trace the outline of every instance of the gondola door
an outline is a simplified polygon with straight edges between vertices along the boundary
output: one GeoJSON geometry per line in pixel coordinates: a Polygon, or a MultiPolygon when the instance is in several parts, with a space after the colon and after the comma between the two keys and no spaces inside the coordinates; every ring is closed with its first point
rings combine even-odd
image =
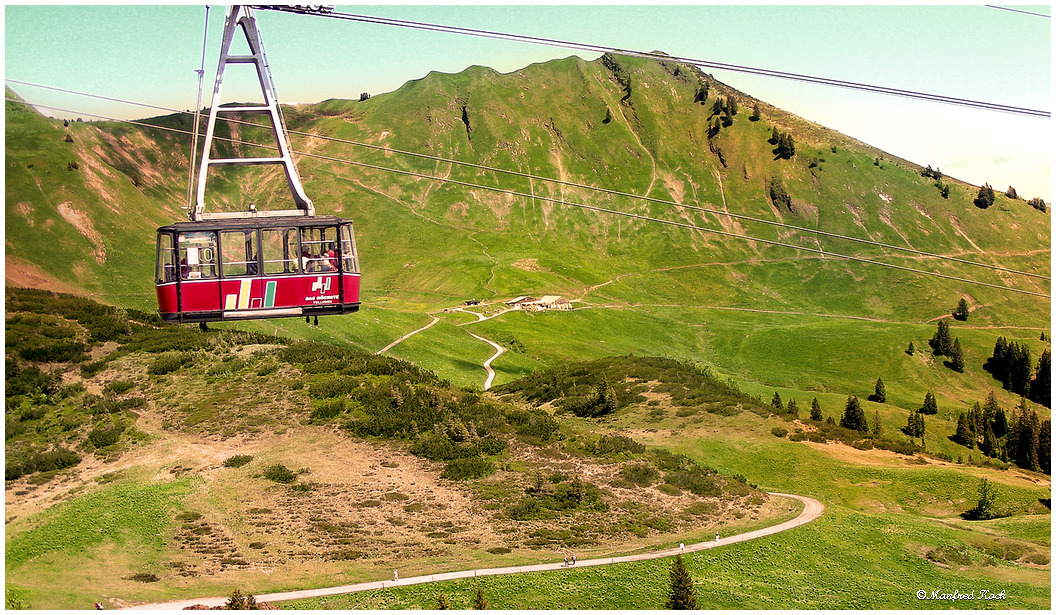
{"type": "Polygon", "coordinates": [[[222,306],[220,292],[217,234],[215,231],[188,231],[177,234],[177,241],[180,275],[180,312],[219,312],[222,306]]]}
{"type": "Polygon", "coordinates": [[[265,292],[266,287],[259,276],[260,270],[257,230],[251,229],[222,230],[220,234],[220,241],[223,280],[221,290],[225,317],[242,316],[248,311],[272,307],[274,302],[269,302],[265,292]]]}

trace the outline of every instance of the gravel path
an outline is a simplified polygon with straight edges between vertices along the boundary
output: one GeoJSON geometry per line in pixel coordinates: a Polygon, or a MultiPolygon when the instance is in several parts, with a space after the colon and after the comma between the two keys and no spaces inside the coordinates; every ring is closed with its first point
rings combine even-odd
{"type": "MultiPolygon", "coordinates": [[[[464,578],[509,574],[559,570],[566,567],[561,561],[534,565],[460,571],[390,580],[369,582],[334,587],[256,595],[256,601],[272,603],[305,598],[326,596],[464,578]]],[[[812,498],[792,494],[769,493],[774,496],[796,499],[804,504],[804,509],[796,518],[776,525],[716,540],[634,555],[584,560],[579,560],[574,567],[594,566],[671,557],[680,553],[691,553],[741,542],[775,534],[806,524],[816,519],[824,513],[825,507],[822,503],[812,498]]],[[[178,610],[192,605],[221,606],[227,602],[228,597],[212,597],[130,607],[131,610],[178,610]]]]}

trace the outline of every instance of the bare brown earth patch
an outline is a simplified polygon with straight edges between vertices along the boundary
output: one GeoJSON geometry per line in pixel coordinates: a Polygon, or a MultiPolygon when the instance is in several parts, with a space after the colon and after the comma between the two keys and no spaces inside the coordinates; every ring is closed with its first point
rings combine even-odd
{"type": "Polygon", "coordinates": [[[60,281],[42,270],[34,264],[9,255],[5,255],[5,285],[10,287],[31,288],[72,294],[85,295],[84,291],[60,281]]]}
{"type": "Polygon", "coordinates": [[[91,242],[93,246],[92,255],[99,264],[105,263],[106,259],[106,248],[101,235],[94,227],[90,218],[84,213],[74,208],[69,201],[58,204],[56,209],[61,216],[91,242]]]}

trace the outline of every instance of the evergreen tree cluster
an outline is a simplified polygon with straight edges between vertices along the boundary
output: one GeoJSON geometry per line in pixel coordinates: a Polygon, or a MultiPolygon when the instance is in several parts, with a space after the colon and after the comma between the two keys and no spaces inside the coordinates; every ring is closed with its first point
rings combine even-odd
{"type": "Polygon", "coordinates": [[[986,209],[993,205],[995,200],[995,193],[993,189],[989,184],[985,184],[979,191],[973,202],[978,207],[982,209],[986,209]]]}
{"type": "Polygon", "coordinates": [[[923,415],[920,411],[910,412],[907,426],[901,430],[908,436],[923,438],[925,434],[925,424],[923,415]]]}
{"type": "Polygon", "coordinates": [[[1004,389],[1032,400],[1047,407],[1051,407],[1051,354],[1049,348],[1044,351],[1036,367],[1033,367],[1029,348],[1014,341],[1008,341],[1003,337],[999,337],[995,344],[993,353],[983,366],[993,377],[1001,382],[1004,389]]]}
{"type": "Polygon", "coordinates": [[[952,313],[953,318],[960,321],[967,321],[969,314],[969,308],[966,300],[962,297],[959,301],[957,306],[952,313]]]}
{"type": "Polygon", "coordinates": [[[790,133],[782,132],[777,127],[773,127],[772,135],[768,142],[776,147],[773,152],[777,158],[790,159],[795,155],[795,146],[794,139],[790,133]]]}
{"type": "Polygon", "coordinates": [[[939,189],[941,197],[948,200],[950,189],[950,185],[942,181],[944,175],[938,168],[932,169],[929,164],[921,173],[922,176],[928,178],[933,178],[935,187],[939,189]]]}
{"type": "Polygon", "coordinates": [[[1035,197],[1027,201],[1028,205],[1042,212],[1047,212],[1047,206],[1043,199],[1039,197],[1035,197]]]}
{"type": "Polygon", "coordinates": [[[922,176],[928,178],[932,178],[937,181],[941,181],[944,176],[942,172],[937,168],[933,169],[929,164],[921,173],[922,176]]]}
{"type": "Polygon", "coordinates": [[[706,81],[700,81],[694,96],[694,103],[700,103],[701,105],[705,105],[709,95],[710,84],[706,81]]]}
{"type": "Polygon", "coordinates": [[[1051,474],[1051,420],[1040,422],[1036,411],[1031,408],[1024,398],[1014,412],[1005,443],[1005,455],[1008,461],[1022,468],[1035,471],[1041,471],[1047,474],[1051,474]]]}
{"type": "Polygon", "coordinates": [[[956,431],[952,439],[969,448],[976,448],[988,457],[1000,459],[1026,469],[1051,473],[1051,420],[1041,421],[1026,399],[1022,399],[1009,420],[1004,409],[1000,407],[991,391],[981,408],[977,401],[967,412],[959,413],[956,431]]]}
{"type": "Polygon", "coordinates": [[[957,338],[953,338],[951,334],[948,322],[946,320],[942,320],[938,323],[936,332],[929,342],[935,356],[947,356],[950,360],[945,364],[956,372],[963,372],[964,368],[964,360],[963,351],[957,338]]]}

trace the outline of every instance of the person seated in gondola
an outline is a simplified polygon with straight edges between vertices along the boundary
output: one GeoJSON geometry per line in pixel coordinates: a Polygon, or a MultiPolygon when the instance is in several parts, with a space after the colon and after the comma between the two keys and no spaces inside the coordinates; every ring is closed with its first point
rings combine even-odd
{"type": "Polygon", "coordinates": [[[333,243],[331,243],[325,255],[325,259],[323,263],[326,267],[328,271],[334,272],[338,271],[338,265],[337,254],[333,243]]]}

